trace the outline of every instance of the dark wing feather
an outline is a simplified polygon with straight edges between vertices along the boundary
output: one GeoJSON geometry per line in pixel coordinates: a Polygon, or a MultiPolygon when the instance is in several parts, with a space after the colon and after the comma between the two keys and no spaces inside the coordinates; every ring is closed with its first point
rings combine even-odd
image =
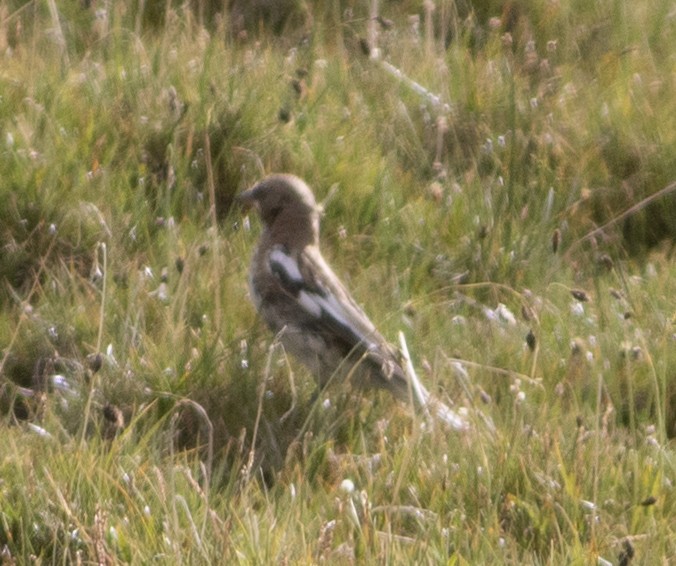
{"type": "Polygon", "coordinates": [[[357,305],[322,258],[318,251],[307,248],[297,256],[293,256],[280,247],[274,247],[268,255],[270,269],[286,294],[294,299],[298,308],[311,317],[315,331],[339,340],[344,344],[346,353],[367,353],[372,354],[384,348],[391,354],[390,350],[369,319],[357,305]]]}

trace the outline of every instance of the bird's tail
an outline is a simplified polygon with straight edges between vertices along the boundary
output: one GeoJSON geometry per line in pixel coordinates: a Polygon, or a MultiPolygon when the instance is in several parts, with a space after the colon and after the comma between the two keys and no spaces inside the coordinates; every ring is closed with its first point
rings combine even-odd
{"type": "Polygon", "coordinates": [[[403,364],[402,364],[406,379],[408,392],[407,391],[408,398],[412,398],[415,405],[428,415],[440,421],[451,428],[457,431],[464,431],[470,428],[468,420],[460,414],[441,401],[433,397],[420,381],[413,366],[403,333],[401,331],[399,335],[401,350],[403,364]]]}

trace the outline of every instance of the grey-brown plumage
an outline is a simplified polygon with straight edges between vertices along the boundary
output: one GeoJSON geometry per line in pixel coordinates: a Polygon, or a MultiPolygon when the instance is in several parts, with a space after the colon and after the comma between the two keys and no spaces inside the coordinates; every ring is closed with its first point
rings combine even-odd
{"type": "Polygon", "coordinates": [[[348,378],[358,386],[386,389],[403,401],[411,399],[418,405],[426,409],[433,407],[435,413],[449,413],[443,419],[456,428],[465,428],[465,422],[446,406],[438,402],[431,403],[429,394],[419,382],[412,383],[401,364],[396,350],[384,339],[323,258],[319,246],[320,209],[311,190],[304,181],[292,175],[277,174],[267,177],[239,196],[242,202],[256,207],[263,222],[263,231],[251,264],[249,281],[251,294],[256,308],[272,331],[278,334],[285,349],[309,368],[322,387],[333,377],[348,378]]]}

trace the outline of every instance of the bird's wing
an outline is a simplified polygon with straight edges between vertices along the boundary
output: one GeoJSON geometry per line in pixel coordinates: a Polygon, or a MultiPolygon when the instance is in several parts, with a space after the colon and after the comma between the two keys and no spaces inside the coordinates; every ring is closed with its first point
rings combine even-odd
{"type": "Polygon", "coordinates": [[[299,254],[290,253],[280,246],[274,246],[268,254],[269,269],[276,277],[285,294],[295,300],[296,304],[313,322],[313,326],[321,332],[331,335],[345,343],[348,351],[358,351],[376,352],[382,355],[385,342],[369,319],[357,305],[332,271],[324,261],[318,250],[304,250],[299,254]]]}
{"type": "Polygon", "coordinates": [[[303,316],[299,317],[307,323],[311,321],[312,330],[343,343],[346,354],[354,353],[362,357],[372,369],[373,385],[387,388],[399,399],[406,401],[412,398],[414,403],[457,430],[468,428],[465,419],[443,403],[433,399],[417,378],[411,365],[410,375],[404,370],[393,347],[387,343],[323,259],[317,248],[307,248],[297,255],[290,253],[282,246],[273,246],[267,257],[269,267],[286,297],[291,299],[297,308],[301,309],[303,316]]]}

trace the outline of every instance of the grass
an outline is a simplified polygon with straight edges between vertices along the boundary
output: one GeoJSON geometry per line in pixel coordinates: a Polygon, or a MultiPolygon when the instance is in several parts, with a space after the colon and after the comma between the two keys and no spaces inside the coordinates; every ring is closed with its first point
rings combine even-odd
{"type": "Polygon", "coordinates": [[[245,35],[205,3],[197,10],[169,5],[160,24],[150,25],[136,6],[109,5],[108,11],[49,3],[7,3],[0,8],[0,499],[0,552],[7,563],[271,563],[346,563],[669,564],[676,554],[674,289],[673,234],[676,139],[673,66],[674,16],[667,1],[644,6],[605,1],[597,4],[536,2],[526,8],[486,1],[458,17],[441,1],[428,24],[416,2],[380,6],[393,25],[372,30],[367,2],[298,6],[281,36],[255,25],[245,35]],[[433,427],[381,393],[356,393],[338,385],[316,397],[311,377],[276,345],[247,299],[246,272],[260,226],[233,206],[234,195],[272,170],[304,176],[324,203],[323,250],[382,332],[393,341],[402,329],[421,377],[440,397],[467,410],[474,427],[464,436],[433,427]],[[365,37],[403,75],[441,98],[441,106],[362,52],[365,37]]]}

